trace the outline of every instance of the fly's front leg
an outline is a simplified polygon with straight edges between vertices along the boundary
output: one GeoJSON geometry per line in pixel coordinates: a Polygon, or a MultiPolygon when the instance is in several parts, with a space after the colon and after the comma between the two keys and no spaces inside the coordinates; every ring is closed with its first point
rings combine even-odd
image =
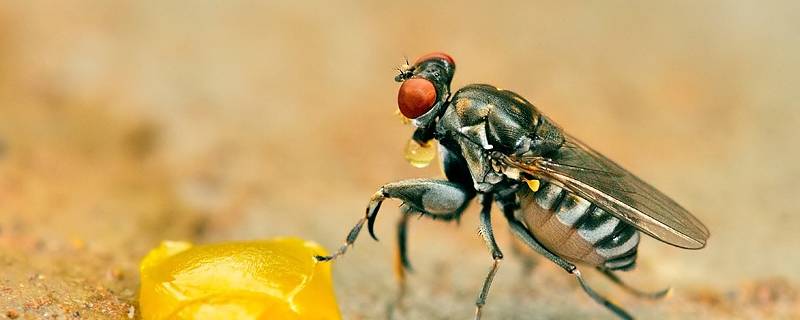
{"type": "Polygon", "coordinates": [[[499,267],[499,263],[503,259],[503,255],[498,246],[494,238],[493,231],[491,224],[491,206],[493,199],[492,194],[481,194],[480,201],[482,206],[480,216],[480,227],[479,231],[489,250],[492,256],[493,263],[485,279],[484,283],[476,301],[476,306],[475,319],[477,320],[481,318],[481,311],[483,306],[485,305],[487,296],[494,277],[499,267]]]}
{"type": "MultiPolygon", "coordinates": [[[[357,238],[364,224],[367,223],[368,230],[373,239],[378,240],[374,233],[374,223],[382,203],[387,199],[397,199],[402,201],[403,214],[418,214],[436,219],[452,220],[459,217],[464,210],[475,192],[460,185],[446,180],[422,179],[410,179],[387,184],[379,188],[377,192],[371,197],[364,217],[360,219],[348,234],[343,246],[333,254],[329,256],[317,256],[318,261],[325,261],[332,260],[345,253],[357,238]]],[[[405,229],[404,226],[398,229],[405,229]]]]}
{"type": "MultiPolygon", "coordinates": [[[[410,263],[408,259],[407,250],[407,244],[408,222],[411,216],[411,215],[403,213],[399,218],[396,226],[397,244],[397,248],[395,256],[394,267],[395,274],[398,284],[399,289],[395,305],[390,305],[388,309],[388,314],[392,315],[392,310],[396,308],[402,309],[403,308],[406,289],[406,271],[412,271],[410,263]]],[[[387,318],[391,319],[393,317],[389,316],[387,318]]]]}

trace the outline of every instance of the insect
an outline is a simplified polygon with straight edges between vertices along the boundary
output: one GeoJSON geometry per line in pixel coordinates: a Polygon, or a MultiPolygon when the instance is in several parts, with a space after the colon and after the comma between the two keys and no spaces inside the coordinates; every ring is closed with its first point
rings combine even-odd
{"type": "Polygon", "coordinates": [[[394,79],[401,83],[398,96],[399,111],[416,126],[412,140],[421,147],[436,139],[446,179],[409,179],[385,184],[371,197],[364,216],[350,231],[343,246],[331,256],[316,258],[322,261],[332,260],[345,253],[366,222],[371,236],[376,240],[373,226],[382,202],[387,199],[401,200],[403,214],[398,224],[398,249],[402,266],[410,269],[406,249],[406,222],[409,215],[416,214],[440,220],[457,220],[474,197],[480,205],[480,234],[489,250],[493,261],[476,301],[475,320],[479,318],[503,255],[495,240],[492,228],[491,207],[496,202],[513,234],[529,247],[573,275],[587,294],[621,318],[632,319],[630,314],[595,291],[585,282],[576,264],[592,266],[628,291],[642,297],[659,298],[666,295],[669,289],[651,293],[639,291],[624,283],[614,272],[634,269],[641,232],[678,248],[703,249],[710,233],[700,221],[674,201],[620,166],[568,134],[519,94],[484,84],[468,85],[451,94],[450,85],[455,69],[454,59],[444,53],[436,52],[422,56],[412,65],[406,63],[394,79]]]}

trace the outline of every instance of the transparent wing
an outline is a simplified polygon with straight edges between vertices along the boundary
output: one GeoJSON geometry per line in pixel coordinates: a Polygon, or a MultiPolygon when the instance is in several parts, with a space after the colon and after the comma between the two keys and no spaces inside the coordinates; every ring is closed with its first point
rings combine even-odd
{"type": "Polygon", "coordinates": [[[689,212],[667,196],[607,158],[571,136],[565,136],[565,144],[553,158],[535,157],[521,157],[498,155],[506,164],[536,176],[548,179],[589,200],[608,212],[629,223],[650,236],[675,246],[690,249],[699,249],[704,247],[710,234],[707,228],[689,212]]]}

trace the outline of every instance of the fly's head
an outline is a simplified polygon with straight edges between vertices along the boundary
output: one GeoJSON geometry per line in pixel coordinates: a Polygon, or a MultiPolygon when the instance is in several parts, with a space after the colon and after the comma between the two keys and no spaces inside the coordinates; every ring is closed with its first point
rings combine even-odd
{"type": "Polygon", "coordinates": [[[398,106],[401,113],[404,117],[411,119],[415,126],[419,128],[432,128],[432,124],[443,109],[450,94],[450,85],[455,69],[454,61],[449,55],[439,52],[435,52],[424,55],[416,60],[413,64],[406,63],[397,69],[400,73],[394,79],[401,84],[398,95],[398,106]]]}

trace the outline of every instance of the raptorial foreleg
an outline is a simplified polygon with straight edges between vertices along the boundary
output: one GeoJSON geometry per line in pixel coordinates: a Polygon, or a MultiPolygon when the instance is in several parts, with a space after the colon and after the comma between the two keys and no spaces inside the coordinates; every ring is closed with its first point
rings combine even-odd
{"type": "Polygon", "coordinates": [[[474,197],[474,192],[455,183],[446,180],[424,179],[411,179],[385,184],[371,197],[366,209],[365,216],[358,221],[348,234],[344,244],[336,252],[329,256],[317,256],[318,261],[325,261],[332,260],[346,252],[349,247],[353,245],[364,224],[367,223],[368,230],[373,239],[378,240],[374,233],[374,223],[383,201],[387,199],[397,199],[402,201],[403,214],[418,214],[436,219],[450,220],[458,218],[467,206],[470,199],[474,197]]]}

